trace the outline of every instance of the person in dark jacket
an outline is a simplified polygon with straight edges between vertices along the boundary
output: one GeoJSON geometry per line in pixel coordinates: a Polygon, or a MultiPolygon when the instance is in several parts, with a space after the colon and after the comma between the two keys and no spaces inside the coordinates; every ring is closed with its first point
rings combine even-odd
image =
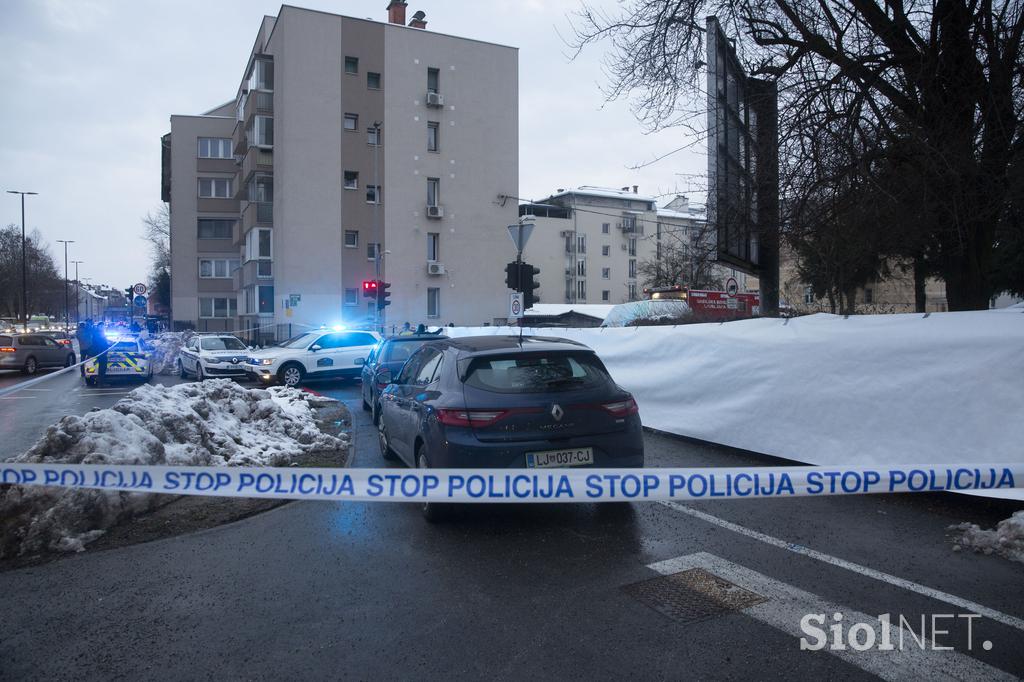
{"type": "Polygon", "coordinates": [[[98,367],[97,380],[97,385],[102,386],[106,377],[107,369],[108,355],[107,350],[111,344],[107,339],[105,335],[102,323],[93,327],[92,344],[91,350],[96,357],[98,367]]]}
{"type": "MultiPolygon", "coordinates": [[[[84,363],[91,355],[92,345],[92,326],[90,321],[79,323],[76,333],[76,338],[79,344],[80,361],[84,363]]],[[[80,368],[80,372],[84,377],[84,364],[80,368]]]]}

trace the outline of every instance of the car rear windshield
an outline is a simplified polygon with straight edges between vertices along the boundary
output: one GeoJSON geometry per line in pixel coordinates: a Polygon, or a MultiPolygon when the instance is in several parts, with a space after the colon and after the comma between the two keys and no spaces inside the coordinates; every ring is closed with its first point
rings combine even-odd
{"type": "Polygon", "coordinates": [[[119,341],[114,344],[110,349],[112,351],[138,351],[139,349],[138,343],[134,341],[119,341]]]}
{"type": "Polygon", "coordinates": [[[465,380],[467,386],[492,392],[509,393],[539,393],[593,388],[605,385],[611,381],[610,376],[594,354],[578,353],[523,353],[475,358],[470,363],[465,380]]]}
{"type": "Polygon", "coordinates": [[[0,346],[5,346],[10,347],[13,343],[13,338],[10,336],[0,336],[0,346]]]}
{"type": "Polygon", "coordinates": [[[411,341],[390,341],[385,351],[383,362],[387,363],[398,362],[404,362],[419,348],[429,340],[427,339],[411,341]]]}
{"type": "Polygon", "coordinates": [[[213,351],[224,350],[244,350],[247,348],[238,339],[231,337],[215,337],[211,338],[203,338],[201,341],[201,346],[203,350],[209,350],[213,351]]]}

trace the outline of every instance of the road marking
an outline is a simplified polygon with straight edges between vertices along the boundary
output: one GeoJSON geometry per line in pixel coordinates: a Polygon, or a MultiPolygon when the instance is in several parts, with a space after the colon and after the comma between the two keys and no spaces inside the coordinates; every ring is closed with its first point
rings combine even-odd
{"type": "MultiPolygon", "coordinates": [[[[831,614],[841,612],[846,629],[857,623],[866,623],[875,630],[875,643],[882,643],[881,624],[876,617],[858,612],[709,553],[700,552],[651,564],[649,568],[665,576],[694,568],[702,568],[749,591],[768,597],[768,601],[739,610],[744,614],[796,638],[807,636],[800,628],[801,619],[808,614],[826,614],[826,623],[820,626],[825,631],[832,622],[831,614]]],[[[900,630],[898,623],[891,626],[890,642],[895,645],[891,651],[873,647],[862,652],[852,649],[834,650],[827,648],[821,650],[863,670],[887,680],[922,679],[990,680],[1017,679],[1013,676],[968,655],[951,650],[920,649],[908,631],[904,636],[905,648],[900,648],[900,630]]],[[[981,646],[979,639],[975,638],[971,646],[981,646]]],[[[857,641],[867,641],[864,634],[857,641]]]]}
{"type": "Polygon", "coordinates": [[[659,504],[770,545],[872,578],[946,603],[1024,631],[1024,619],[1009,615],[963,598],[852,562],[753,530],[688,506],[673,501],[663,501],[659,504]]]}
{"type": "Polygon", "coordinates": [[[34,399],[39,396],[0,396],[0,400],[13,400],[34,399]]]}
{"type": "Polygon", "coordinates": [[[51,391],[54,389],[44,388],[27,388],[24,390],[29,391],[51,391]]]}

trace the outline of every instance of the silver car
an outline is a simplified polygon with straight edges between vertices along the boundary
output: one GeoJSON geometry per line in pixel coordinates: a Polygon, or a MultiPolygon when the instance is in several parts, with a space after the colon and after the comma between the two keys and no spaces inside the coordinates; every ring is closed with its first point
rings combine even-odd
{"type": "Polygon", "coordinates": [[[53,339],[43,334],[13,334],[11,335],[0,335],[0,369],[17,369],[26,374],[35,374],[41,367],[66,367],[75,364],[76,359],[73,349],[63,346],[53,339]]]}

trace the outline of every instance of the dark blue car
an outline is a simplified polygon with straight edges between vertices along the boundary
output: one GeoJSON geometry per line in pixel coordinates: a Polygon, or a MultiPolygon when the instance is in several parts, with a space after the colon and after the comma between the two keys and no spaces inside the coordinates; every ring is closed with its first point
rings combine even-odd
{"type": "Polygon", "coordinates": [[[363,409],[372,413],[373,423],[377,424],[379,420],[379,397],[386,384],[378,382],[378,373],[385,369],[396,376],[412,354],[428,341],[437,341],[441,337],[437,334],[409,334],[391,337],[378,343],[367,357],[361,370],[361,395],[363,409]]]}
{"type": "MultiPolygon", "coordinates": [[[[593,350],[581,344],[560,338],[503,336],[480,336],[424,342],[396,375],[386,370],[377,373],[377,381],[386,385],[380,396],[379,442],[384,459],[398,459],[413,468],[643,467],[644,459],[642,429],[637,406],[631,394],[617,385],[593,350]]],[[[432,521],[447,511],[445,507],[427,503],[423,513],[432,521]]]]}

